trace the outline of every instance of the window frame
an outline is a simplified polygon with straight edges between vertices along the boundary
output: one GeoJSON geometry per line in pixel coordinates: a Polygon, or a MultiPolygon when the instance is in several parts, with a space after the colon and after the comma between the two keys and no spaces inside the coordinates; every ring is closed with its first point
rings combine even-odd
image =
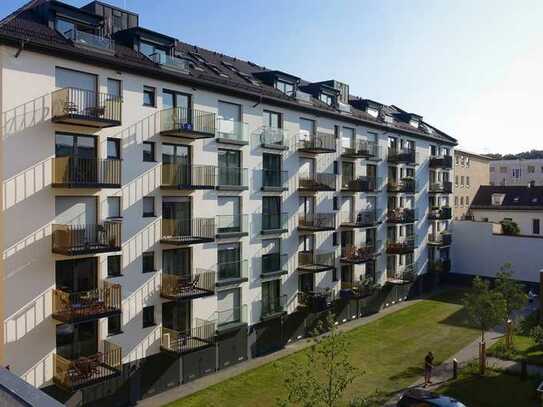
{"type": "Polygon", "coordinates": [[[155,307],[154,305],[150,305],[142,308],[142,328],[146,328],[154,326],[156,326],[155,313],[155,307]]]}
{"type": "Polygon", "coordinates": [[[151,273],[156,272],[155,254],[154,251],[145,251],[147,252],[142,252],[142,273],[146,274],[147,273],[151,273]],[[149,270],[146,269],[146,262],[145,258],[151,258],[152,262],[152,268],[149,270]]]}
{"type": "Polygon", "coordinates": [[[122,276],[122,255],[109,255],[111,256],[107,256],[107,277],[110,278],[114,278],[122,276]],[[118,262],[118,271],[117,273],[113,273],[111,272],[111,268],[110,259],[116,259],[118,262]]]}
{"type": "Polygon", "coordinates": [[[150,160],[145,158],[146,153],[145,149],[142,149],[142,161],[145,162],[157,162],[156,157],[156,143],[154,142],[148,141],[144,141],[142,144],[142,146],[147,145],[151,146],[151,151],[152,159],[150,160]]]}
{"type": "Polygon", "coordinates": [[[117,314],[119,315],[113,315],[108,317],[107,320],[107,336],[109,337],[121,334],[123,333],[122,326],[122,321],[121,314],[117,314]],[[112,329],[110,326],[110,321],[113,320],[118,320],[118,325],[117,329],[112,329]]]}
{"type": "Polygon", "coordinates": [[[143,93],[143,106],[156,108],[157,104],[156,105],[157,97],[157,92],[156,87],[155,87],[144,85],[142,95],[143,93]],[[151,93],[152,91],[152,95],[151,104],[146,103],[146,100],[145,95],[151,93]]]}
{"type": "Polygon", "coordinates": [[[156,207],[155,196],[146,196],[142,197],[142,217],[145,218],[152,218],[156,217],[156,207]],[[152,199],[152,212],[146,212],[145,209],[145,202],[147,201],[151,201],[152,199]]]}

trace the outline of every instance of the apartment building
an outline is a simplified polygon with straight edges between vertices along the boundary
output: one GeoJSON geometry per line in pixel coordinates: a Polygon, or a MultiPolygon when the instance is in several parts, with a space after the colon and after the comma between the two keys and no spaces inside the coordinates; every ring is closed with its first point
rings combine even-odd
{"type": "Polygon", "coordinates": [[[274,350],[304,336],[322,313],[333,309],[338,323],[364,315],[362,283],[401,287],[397,300],[405,299],[408,291],[431,273],[450,267],[448,226],[451,218],[452,156],[456,140],[427,123],[419,115],[350,94],[348,85],[334,80],[310,83],[294,75],[190,45],[164,34],[141,28],[137,14],[95,1],[79,9],[58,1],[34,0],[0,22],[2,145],[4,311],[4,363],[28,382],[66,400],[82,392],[84,405],[121,405],[274,350]]]}
{"type": "Polygon", "coordinates": [[[494,160],[490,162],[490,184],[494,185],[509,186],[524,186],[531,184],[538,186],[543,185],[543,159],[516,159],[514,160],[494,160]]]}
{"type": "Polygon", "coordinates": [[[459,220],[464,219],[468,213],[470,205],[481,185],[490,185],[489,166],[491,159],[483,155],[473,153],[462,149],[456,148],[454,151],[454,185],[453,189],[454,209],[454,219],[459,220]]]}

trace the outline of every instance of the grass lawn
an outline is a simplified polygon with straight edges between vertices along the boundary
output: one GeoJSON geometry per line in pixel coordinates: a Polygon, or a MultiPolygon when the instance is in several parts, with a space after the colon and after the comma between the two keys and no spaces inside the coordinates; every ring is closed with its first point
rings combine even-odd
{"type": "Polygon", "coordinates": [[[505,354],[499,350],[503,348],[503,337],[488,350],[489,355],[498,357],[502,359],[515,360],[527,359],[528,364],[531,364],[543,366],[543,348],[536,346],[535,342],[530,337],[518,335],[514,335],[513,340],[514,349],[512,353],[508,354],[505,354]]]}
{"type": "Polygon", "coordinates": [[[514,406],[531,407],[536,407],[542,405],[537,400],[537,395],[535,390],[539,384],[537,380],[531,379],[522,382],[519,377],[510,375],[500,372],[488,370],[486,375],[482,377],[476,374],[462,373],[457,380],[448,383],[437,390],[438,393],[445,394],[460,400],[469,407],[510,407],[514,406]]]}
{"type": "MultiPolygon", "coordinates": [[[[345,334],[349,337],[353,364],[365,371],[348,389],[345,400],[349,400],[355,395],[371,395],[378,389],[387,393],[397,391],[409,385],[422,375],[422,361],[428,351],[433,350],[437,364],[448,358],[477,338],[478,332],[466,326],[462,306],[454,302],[462,296],[460,291],[452,291],[445,295],[420,302],[345,334]]],[[[286,366],[285,359],[298,358],[303,351],[247,372],[211,387],[193,395],[170,404],[169,407],[244,407],[263,407],[274,406],[276,397],[284,395],[283,376],[282,367],[286,366]]]]}

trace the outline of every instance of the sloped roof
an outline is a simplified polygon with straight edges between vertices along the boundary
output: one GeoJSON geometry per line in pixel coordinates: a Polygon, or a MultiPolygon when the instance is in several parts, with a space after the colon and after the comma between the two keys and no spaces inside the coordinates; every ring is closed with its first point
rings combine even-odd
{"type": "Polygon", "coordinates": [[[470,206],[473,209],[517,210],[543,210],[543,186],[492,186],[480,186],[470,206]],[[492,195],[497,194],[503,195],[503,199],[500,205],[492,205],[492,195]]]}

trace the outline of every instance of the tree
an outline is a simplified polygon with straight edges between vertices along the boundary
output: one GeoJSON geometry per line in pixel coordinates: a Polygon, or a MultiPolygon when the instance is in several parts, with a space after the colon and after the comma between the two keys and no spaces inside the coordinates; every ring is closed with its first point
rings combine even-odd
{"type": "Polygon", "coordinates": [[[500,269],[496,276],[496,283],[495,287],[496,291],[500,293],[505,300],[506,308],[505,322],[506,326],[506,347],[511,349],[512,343],[512,316],[513,312],[525,306],[528,300],[528,296],[524,293],[522,285],[517,282],[513,279],[513,273],[511,263],[505,263],[500,269]]]}
{"type": "Polygon", "coordinates": [[[502,233],[505,235],[519,235],[520,233],[520,229],[517,223],[507,219],[503,219],[500,223],[502,227],[502,233]]]}
{"type": "Polygon", "coordinates": [[[298,358],[296,358],[285,367],[285,385],[288,394],[287,399],[278,400],[278,405],[283,407],[293,405],[305,407],[332,407],[336,406],[343,393],[352,382],[358,374],[363,374],[351,364],[348,348],[349,342],[343,333],[338,332],[331,315],[328,316],[324,324],[317,333],[329,329],[329,334],[322,338],[315,335],[312,346],[298,358]]]}

